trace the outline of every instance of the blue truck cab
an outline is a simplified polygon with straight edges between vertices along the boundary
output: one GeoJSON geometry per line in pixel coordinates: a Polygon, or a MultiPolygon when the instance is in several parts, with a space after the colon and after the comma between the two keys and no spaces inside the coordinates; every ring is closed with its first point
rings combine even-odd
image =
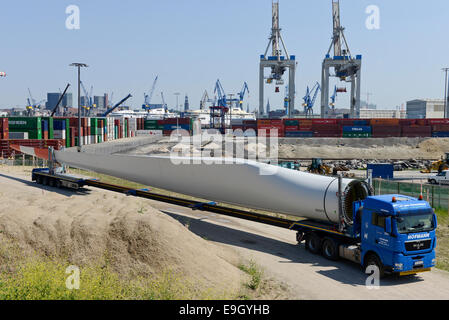
{"type": "Polygon", "coordinates": [[[401,275],[414,274],[419,272],[428,271],[435,266],[436,260],[435,254],[437,219],[435,214],[428,202],[418,199],[402,195],[371,196],[362,201],[358,214],[362,213],[360,217],[355,216],[359,223],[354,224],[356,233],[360,233],[361,253],[361,265],[376,264],[382,273],[386,271],[396,273],[401,275]]]}
{"type": "Polygon", "coordinates": [[[369,266],[374,265],[378,267],[380,278],[387,273],[402,275],[409,275],[432,270],[436,263],[435,251],[436,245],[436,238],[437,218],[429,203],[423,200],[422,196],[418,199],[402,195],[384,195],[380,196],[369,196],[362,200],[352,202],[352,219],[343,219],[340,224],[327,223],[310,219],[299,221],[291,225],[291,229],[296,230],[298,243],[305,241],[305,248],[315,254],[321,254],[328,260],[347,259],[359,264],[365,269],[369,266]]]}

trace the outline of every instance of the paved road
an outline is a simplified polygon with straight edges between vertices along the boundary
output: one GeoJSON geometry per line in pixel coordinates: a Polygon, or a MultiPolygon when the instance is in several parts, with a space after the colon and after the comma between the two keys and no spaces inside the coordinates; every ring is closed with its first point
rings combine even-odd
{"type": "Polygon", "coordinates": [[[367,277],[358,265],[347,261],[331,262],[320,256],[314,255],[304,250],[304,245],[298,246],[295,240],[295,232],[254,222],[242,220],[235,218],[222,216],[209,212],[195,211],[185,208],[167,204],[154,202],[154,206],[178,220],[189,225],[189,229],[193,232],[212,241],[218,242],[235,249],[243,256],[254,261],[263,268],[266,274],[288,284],[293,294],[292,299],[438,299],[449,299],[449,273],[439,270],[434,270],[429,273],[401,278],[391,277],[381,281],[379,290],[369,289],[365,286],[367,277]]]}

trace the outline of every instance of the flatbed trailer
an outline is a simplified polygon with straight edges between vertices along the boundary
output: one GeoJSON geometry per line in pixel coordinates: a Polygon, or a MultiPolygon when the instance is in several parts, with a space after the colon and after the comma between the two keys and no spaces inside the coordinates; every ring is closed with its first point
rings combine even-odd
{"type": "Polygon", "coordinates": [[[164,195],[152,192],[148,189],[135,189],[102,182],[96,179],[86,179],[61,173],[50,173],[49,169],[34,169],[32,173],[32,181],[53,187],[63,187],[77,190],[85,186],[89,186],[133,196],[154,200],[218,214],[261,223],[286,229],[296,231],[298,244],[305,242],[305,248],[312,253],[321,254],[326,258],[333,261],[343,258],[359,264],[364,268],[374,264],[379,268],[381,276],[385,273],[395,273],[401,275],[406,275],[429,271],[435,266],[436,226],[436,217],[428,204],[423,201],[397,195],[387,199],[388,196],[373,197],[367,200],[354,203],[354,224],[350,227],[342,230],[341,225],[309,219],[299,220],[292,220],[219,205],[214,202],[203,202],[177,197],[164,195]],[[411,234],[394,234],[392,227],[392,220],[395,214],[394,204],[403,201],[405,206],[410,203],[419,210],[426,209],[425,214],[431,215],[432,223],[432,230],[411,234]],[[383,259],[392,250],[399,250],[400,246],[404,246],[403,251],[398,251],[394,259],[387,262],[383,259]],[[383,220],[385,225],[381,227],[377,226],[374,218],[383,220]],[[385,210],[385,205],[391,205],[393,209],[385,210]],[[381,216],[382,211],[392,215],[381,216]],[[367,207],[363,208],[364,202],[367,207]]]}

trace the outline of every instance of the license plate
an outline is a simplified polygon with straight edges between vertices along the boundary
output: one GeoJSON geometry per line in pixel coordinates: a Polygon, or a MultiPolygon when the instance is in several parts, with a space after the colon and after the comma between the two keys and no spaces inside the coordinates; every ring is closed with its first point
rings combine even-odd
{"type": "Polygon", "coordinates": [[[423,265],[423,261],[416,261],[415,263],[414,261],[414,266],[419,266],[423,265]]]}

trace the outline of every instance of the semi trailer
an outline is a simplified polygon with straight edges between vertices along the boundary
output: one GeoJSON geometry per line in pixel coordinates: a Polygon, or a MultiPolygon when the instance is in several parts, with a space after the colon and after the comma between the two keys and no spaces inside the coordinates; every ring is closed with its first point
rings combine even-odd
{"type": "MultiPolygon", "coordinates": [[[[76,168],[85,169],[211,201],[206,203],[154,194],[144,190],[130,190],[126,188],[104,184],[98,181],[86,180],[84,184],[137,196],[188,206],[195,209],[205,210],[285,228],[296,231],[298,243],[305,242],[305,248],[315,254],[321,254],[329,260],[348,259],[365,268],[372,265],[378,268],[380,276],[390,273],[406,275],[429,271],[437,264],[435,255],[437,219],[432,207],[421,197],[417,199],[402,195],[374,195],[369,185],[364,181],[317,175],[288,169],[243,159],[198,158],[116,155],[104,155],[80,152],[52,151],[47,153],[50,160],[76,168]],[[260,209],[288,215],[294,219],[284,219],[216,205],[217,202],[230,204],[252,209],[260,209]]],[[[65,179],[63,175],[51,169],[47,171],[32,171],[36,181],[44,176],[58,180],[65,179]]],[[[18,151],[36,155],[32,148],[18,147],[18,151]]],[[[53,182],[58,186],[64,183],[53,182]]]]}

